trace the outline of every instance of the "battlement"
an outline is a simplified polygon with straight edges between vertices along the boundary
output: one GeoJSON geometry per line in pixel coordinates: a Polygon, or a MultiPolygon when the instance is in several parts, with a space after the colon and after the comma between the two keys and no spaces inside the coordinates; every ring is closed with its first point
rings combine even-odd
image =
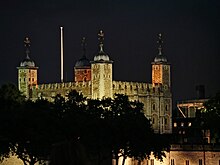
{"type": "Polygon", "coordinates": [[[148,83],[138,82],[134,82],[118,81],[113,81],[113,91],[115,91],[115,93],[124,93],[121,91],[127,91],[129,93],[136,93],[138,92],[140,94],[150,94],[148,93],[161,94],[165,89],[165,87],[160,84],[155,84],[155,85],[148,83]]]}
{"type": "Polygon", "coordinates": [[[79,87],[82,88],[87,88],[91,86],[91,81],[86,81],[81,82],[73,82],[57,83],[52,83],[44,84],[40,84],[36,86],[32,86],[32,90],[49,90],[60,89],[64,89],[79,88],[79,87]]]}
{"type": "Polygon", "coordinates": [[[220,151],[220,145],[218,144],[212,145],[214,144],[193,144],[195,145],[191,144],[172,144],[170,149],[172,150],[170,151],[220,151]]]}

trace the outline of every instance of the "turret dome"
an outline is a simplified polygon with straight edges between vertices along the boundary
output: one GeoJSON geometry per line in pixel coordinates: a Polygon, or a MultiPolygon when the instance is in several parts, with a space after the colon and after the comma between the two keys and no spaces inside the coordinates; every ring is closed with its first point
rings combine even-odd
{"type": "Polygon", "coordinates": [[[110,59],[108,55],[104,52],[104,34],[102,30],[101,30],[98,35],[99,45],[99,50],[98,54],[94,56],[94,61],[110,61],[110,59]]]}
{"type": "Polygon", "coordinates": [[[20,64],[21,67],[35,67],[35,62],[29,58],[25,58],[20,64]]]}
{"type": "Polygon", "coordinates": [[[158,55],[154,58],[154,62],[167,62],[167,58],[163,55],[162,50],[162,43],[163,45],[162,35],[160,32],[158,35],[158,39],[157,43],[159,44],[158,51],[158,55]]]}
{"type": "Polygon", "coordinates": [[[86,38],[84,37],[83,36],[81,45],[83,49],[81,50],[83,50],[83,54],[82,58],[77,61],[75,65],[76,68],[82,68],[87,67],[85,68],[92,66],[90,65],[90,61],[91,60],[87,59],[86,54],[86,44],[87,46],[86,42],[86,38]]]}
{"type": "Polygon", "coordinates": [[[30,47],[31,43],[29,38],[27,36],[24,41],[24,45],[26,49],[25,54],[26,54],[26,58],[20,63],[20,67],[35,67],[35,62],[32,60],[31,60],[29,56],[30,52],[30,47]]]}
{"type": "Polygon", "coordinates": [[[103,51],[100,51],[96,56],[95,54],[94,61],[109,61],[110,59],[108,55],[103,51]]]}
{"type": "Polygon", "coordinates": [[[75,67],[90,67],[90,60],[88,59],[84,56],[85,57],[83,57],[76,62],[75,67]]]}
{"type": "Polygon", "coordinates": [[[167,58],[163,55],[158,55],[154,58],[154,62],[167,62],[167,58]]]}

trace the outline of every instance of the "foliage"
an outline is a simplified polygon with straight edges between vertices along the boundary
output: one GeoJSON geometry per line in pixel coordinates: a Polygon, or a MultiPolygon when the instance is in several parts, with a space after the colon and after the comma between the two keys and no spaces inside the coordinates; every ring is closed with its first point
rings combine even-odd
{"type": "MultiPolygon", "coordinates": [[[[52,159],[50,164],[63,159],[56,154],[67,157],[70,153],[65,150],[71,146],[74,146],[80,150],[80,154],[72,157],[80,160],[86,156],[90,160],[85,160],[87,165],[90,161],[100,165],[109,163],[112,158],[116,159],[118,165],[119,156],[123,158],[123,165],[127,157],[134,158],[141,161],[148,156],[153,151],[156,157],[161,159],[163,155],[162,149],[167,148],[167,142],[163,143],[160,135],[154,134],[149,121],[145,116],[143,112],[143,104],[135,101],[129,101],[128,96],[116,94],[114,99],[107,98],[100,100],[87,99],[81,94],[75,91],[70,91],[66,98],[60,95],[55,96],[53,103],[41,98],[34,101],[29,100],[25,100],[16,87],[12,85],[7,85],[0,87],[0,119],[1,129],[0,142],[1,146],[0,151],[1,156],[5,158],[12,152],[26,164],[32,165],[37,162],[41,163],[49,158],[52,159]],[[79,156],[82,158],[77,158],[79,156]]],[[[71,154],[77,154],[77,150],[71,150],[71,154]]]]}
{"type": "Polygon", "coordinates": [[[205,123],[215,137],[215,138],[219,138],[220,136],[220,93],[217,93],[216,96],[213,97],[206,102],[204,104],[205,109],[203,113],[203,116],[205,120],[205,123]]]}
{"type": "Polygon", "coordinates": [[[139,102],[135,101],[133,102],[128,100],[128,96],[124,95],[120,95],[116,95],[112,103],[110,110],[110,117],[108,116],[110,120],[112,132],[112,146],[113,156],[116,160],[117,165],[119,157],[123,157],[122,165],[124,164],[127,157],[134,158],[140,161],[147,157],[153,152],[156,158],[162,159],[162,156],[164,156],[163,149],[169,147],[168,143],[163,143],[165,144],[159,143],[158,137],[162,137],[159,135],[155,135],[152,130],[150,122],[145,116],[143,112],[143,104],[139,102]]]}
{"type": "Polygon", "coordinates": [[[206,118],[207,119],[208,119],[209,124],[211,127],[220,128],[220,123],[219,125],[220,119],[220,93],[217,93],[216,96],[210,99],[206,102],[204,103],[205,109],[204,113],[206,118]]]}
{"type": "Polygon", "coordinates": [[[25,99],[21,94],[20,92],[14,84],[5,84],[1,86],[0,91],[0,126],[1,124],[0,131],[0,156],[0,161],[1,161],[5,158],[9,157],[9,155],[11,151],[12,143],[10,137],[14,136],[13,135],[13,131],[16,125],[16,120],[18,112],[18,110],[21,106],[23,102],[24,104],[25,99]]]}

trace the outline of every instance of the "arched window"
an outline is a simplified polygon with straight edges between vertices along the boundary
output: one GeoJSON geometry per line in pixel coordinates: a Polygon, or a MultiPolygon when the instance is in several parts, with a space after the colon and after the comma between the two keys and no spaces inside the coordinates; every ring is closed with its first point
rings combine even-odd
{"type": "Polygon", "coordinates": [[[154,116],[152,119],[152,124],[156,123],[155,122],[154,116]]]}
{"type": "Polygon", "coordinates": [[[166,103],[165,110],[166,111],[168,111],[168,105],[166,103]]]}
{"type": "Polygon", "coordinates": [[[152,110],[156,110],[156,104],[154,102],[152,105],[152,110]]]}

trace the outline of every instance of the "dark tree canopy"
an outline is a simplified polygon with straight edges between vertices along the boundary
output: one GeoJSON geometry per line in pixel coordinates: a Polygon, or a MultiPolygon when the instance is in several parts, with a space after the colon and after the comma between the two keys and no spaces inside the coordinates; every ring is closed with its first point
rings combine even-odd
{"type": "Polygon", "coordinates": [[[163,155],[163,151],[169,147],[167,142],[162,141],[160,136],[153,133],[150,122],[145,116],[143,112],[143,104],[136,101],[130,101],[126,95],[117,94],[113,99],[107,98],[100,100],[87,99],[77,92],[73,90],[68,93],[67,97],[64,97],[59,94],[54,97],[54,101],[50,102],[42,98],[40,98],[34,101],[25,99],[13,84],[3,85],[0,89],[0,123],[2,127],[0,129],[0,145],[1,143],[0,153],[2,158],[6,158],[11,151],[26,164],[33,165],[37,162],[41,163],[48,159],[51,160],[51,165],[74,162],[81,163],[76,160],[83,160],[82,164],[111,164],[111,160],[115,158],[117,165],[120,157],[123,159],[122,165],[128,157],[133,158],[140,161],[146,158],[152,151],[157,158],[161,159],[163,155]],[[57,163],[61,161],[63,163],[57,163]],[[76,147],[75,149],[71,147],[76,147]]]}
{"type": "Polygon", "coordinates": [[[205,110],[204,108],[203,117],[204,117],[206,126],[210,129],[213,137],[216,142],[220,142],[220,93],[217,93],[216,96],[213,97],[206,102],[204,104],[205,110]]]}

